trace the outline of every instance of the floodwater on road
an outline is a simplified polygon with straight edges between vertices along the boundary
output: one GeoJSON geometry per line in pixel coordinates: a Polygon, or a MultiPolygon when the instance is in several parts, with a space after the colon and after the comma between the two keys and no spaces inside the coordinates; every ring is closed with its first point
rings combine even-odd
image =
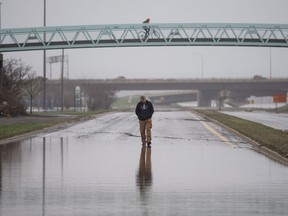
{"type": "Polygon", "coordinates": [[[131,112],[110,113],[56,132],[45,134],[17,143],[12,143],[0,146],[0,216],[20,216],[99,215],[198,215],[242,215],[268,215],[288,215],[288,167],[272,160],[254,151],[253,147],[213,123],[202,120],[193,114],[179,111],[164,112],[158,111],[153,115],[152,142],[152,149],[142,148],[140,141],[137,117],[131,112]]]}
{"type": "Polygon", "coordinates": [[[277,113],[262,111],[255,111],[251,112],[241,111],[223,111],[223,113],[241,118],[259,123],[279,130],[283,130],[288,131],[288,114],[286,113],[277,113]]]}

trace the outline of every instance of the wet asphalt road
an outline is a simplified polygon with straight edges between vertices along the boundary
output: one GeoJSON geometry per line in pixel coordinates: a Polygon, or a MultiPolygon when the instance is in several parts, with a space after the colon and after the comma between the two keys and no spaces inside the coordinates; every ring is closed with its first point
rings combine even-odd
{"type": "Polygon", "coordinates": [[[244,111],[223,111],[223,113],[241,118],[252,121],[280,130],[288,131],[288,113],[277,113],[261,111],[246,112],[244,111]]]}
{"type": "Polygon", "coordinates": [[[152,149],[141,148],[137,119],[134,113],[125,112],[102,115],[92,120],[49,134],[41,134],[34,138],[20,142],[0,146],[1,163],[0,168],[0,216],[67,215],[192,215],[262,215],[288,215],[288,167],[278,163],[254,151],[251,146],[218,126],[203,120],[191,113],[176,111],[166,112],[156,111],[153,118],[152,141],[152,149]]]}

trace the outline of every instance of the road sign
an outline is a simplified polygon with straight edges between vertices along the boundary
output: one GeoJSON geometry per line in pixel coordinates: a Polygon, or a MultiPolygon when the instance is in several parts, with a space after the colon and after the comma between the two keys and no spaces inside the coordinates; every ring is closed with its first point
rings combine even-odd
{"type": "Polygon", "coordinates": [[[276,94],[274,95],[273,96],[273,102],[276,103],[286,103],[287,101],[287,94],[276,94]]]}

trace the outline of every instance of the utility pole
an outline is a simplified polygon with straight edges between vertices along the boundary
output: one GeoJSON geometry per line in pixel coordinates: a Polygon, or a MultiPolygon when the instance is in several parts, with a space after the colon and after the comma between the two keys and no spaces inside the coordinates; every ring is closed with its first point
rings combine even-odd
{"type": "Polygon", "coordinates": [[[191,53],[194,55],[198,55],[200,57],[201,63],[201,78],[204,79],[204,59],[202,54],[200,53],[191,53]]]}
{"type": "Polygon", "coordinates": [[[62,49],[62,54],[61,69],[61,112],[63,112],[64,102],[64,49],[62,49]]]}
{"type": "MultiPolygon", "coordinates": [[[[46,111],[46,83],[46,51],[44,48],[43,55],[43,78],[44,82],[43,83],[43,110],[46,111]]],[[[44,27],[46,27],[46,0],[44,0],[44,27]]],[[[46,43],[46,33],[44,33],[44,43],[46,43]]]]}
{"type": "MultiPolygon", "coordinates": [[[[2,2],[0,2],[0,30],[2,27],[2,13],[1,8],[2,10],[1,5],[2,7],[2,2]]],[[[0,37],[0,39],[1,39],[1,38],[0,37]]]]}
{"type": "MultiPolygon", "coordinates": [[[[3,78],[2,72],[3,73],[2,69],[3,67],[3,55],[4,54],[0,53],[0,92],[2,92],[2,84],[3,86],[2,82],[3,78]]],[[[1,11],[2,2],[0,2],[0,30],[2,27],[2,9],[1,11]]],[[[0,42],[1,40],[1,34],[0,36],[0,42]]]]}
{"type": "Polygon", "coordinates": [[[273,48],[269,47],[269,51],[270,61],[270,79],[272,79],[272,49],[273,48]]]}
{"type": "Polygon", "coordinates": [[[0,53],[0,93],[2,92],[2,88],[3,82],[2,84],[3,80],[2,82],[3,78],[3,74],[2,76],[3,72],[3,55],[4,54],[0,53]]]}

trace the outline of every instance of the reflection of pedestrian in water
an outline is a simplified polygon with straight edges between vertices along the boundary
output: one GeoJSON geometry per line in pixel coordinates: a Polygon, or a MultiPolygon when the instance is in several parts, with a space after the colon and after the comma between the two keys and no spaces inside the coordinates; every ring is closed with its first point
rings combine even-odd
{"type": "Polygon", "coordinates": [[[154,108],[151,102],[147,100],[145,96],[141,95],[143,96],[140,96],[140,103],[139,101],[136,107],[135,112],[139,120],[140,131],[142,144],[145,147],[147,141],[148,148],[152,147],[151,146],[151,139],[152,141],[151,135],[152,123],[152,119],[151,119],[154,112],[154,108]]]}
{"type": "Polygon", "coordinates": [[[147,190],[152,184],[152,174],[151,155],[151,149],[147,149],[144,147],[142,147],[141,152],[140,158],[139,169],[137,175],[137,186],[138,186],[141,193],[143,196],[147,190]],[[143,194],[142,193],[143,191],[143,194]]]}
{"type": "MultiPolygon", "coordinates": [[[[144,26],[143,28],[145,31],[145,39],[149,36],[150,28],[151,27],[144,26]]],[[[150,18],[148,18],[142,23],[149,23],[150,22],[150,18]]]]}

